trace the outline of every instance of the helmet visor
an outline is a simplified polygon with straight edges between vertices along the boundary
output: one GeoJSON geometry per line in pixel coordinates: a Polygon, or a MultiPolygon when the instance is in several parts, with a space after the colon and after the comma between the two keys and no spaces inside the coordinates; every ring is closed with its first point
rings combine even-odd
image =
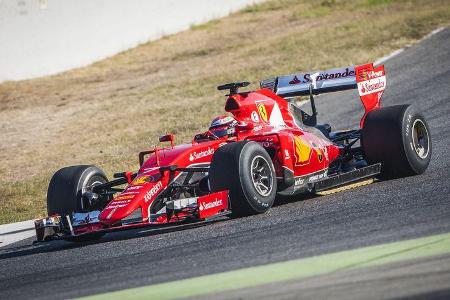
{"type": "Polygon", "coordinates": [[[229,130],[230,129],[226,126],[222,127],[219,127],[211,129],[210,132],[217,137],[219,137],[220,138],[228,135],[229,130]]]}

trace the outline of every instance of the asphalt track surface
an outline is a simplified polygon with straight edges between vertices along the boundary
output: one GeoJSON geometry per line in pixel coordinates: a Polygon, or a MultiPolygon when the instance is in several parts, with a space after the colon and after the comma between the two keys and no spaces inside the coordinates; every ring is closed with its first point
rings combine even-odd
{"type": "MultiPolygon", "coordinates": [[[[198,227],[187,226],[173,231],[136,230],[111,234],[96,243],[75,244],[62,241],[33,245],[31,238],[0,249],[0,298],[69,298],[164,282],[207,274],[345,250],[441,233],[450,232],[450,160],[448,152],[450,141],[450,32],[448,28],[385,62],[389,84],[382,101],[385,106],[398,104],[413,103],[423,112],[431,127],[433,150],[431,163],[426,173],[420,176],[379,182],[363,187],[332,195],[304,199],[286,200],[274,207],[266,214],[239,219],[222,221],[198,227]]],[[[319,120],[329,122],[336,130],[356,126],[362,113],[362,107],[354,91],[323,96],[317,102],[319,120]]],[[[434,291],[424,297],[439,297],[442,291],[434,291]]],[[[448,258],[442,258],[441,263],[448,264],[448,258]]]]}

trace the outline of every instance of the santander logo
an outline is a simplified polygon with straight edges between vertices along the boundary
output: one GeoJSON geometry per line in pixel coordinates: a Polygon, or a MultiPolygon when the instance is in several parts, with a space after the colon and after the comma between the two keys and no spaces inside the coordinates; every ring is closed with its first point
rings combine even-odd
{"type": "Polygon", "coordinates": [[[382,77],[377,77],[374,79],[370,79],[366,81],[358,83],[359,91],[360,89],[360,94],[361,96],[378,92],[382,91],[385,89],[386,83],[385,76],[380,76],[382,77]]]}
{"type": "Polygon", "coordinates": [[[189,160],[192,161],[205,157],[206,157],[213,154],[214,153],[214,149],[208,147],[208,149],[203,151],[197,152],[193,151],[195,152],[190,153],[189,160]]]}
{"type": "Polygon", "coordinates": [[[293,80],[292,80],[288,83],[292,85],[301,83],[301,82],[298,78],[297,76],[294,76],[293,80]]]}
{"type": "MultiPolygon", "coordinates": [[[[324,73],[329,71],[324,71],[315,74],[305,73],[294,75],[293,79],[289,81],[289,85],[303,84],[315,81],[316,82],[326,80],[344,78],[351,77],[355,76],[355,72],[353,68],[348,67],[344,69],[339,69],[331,70],[329,70],[333,72],[329,73],[324,73]],[[316,75],[317,74],[317,76],[313,76],[316,75]]],[[[293,75],[288,75],[291,76],[293,75]]]]}
{"type": "Polygon", "coordinates": [[[206,202],[200,203],[199,208],[202,211],[206,209],[208,209],[220,206],[222,205],[222,200],[217,199],[212,202],[206,202]]]}

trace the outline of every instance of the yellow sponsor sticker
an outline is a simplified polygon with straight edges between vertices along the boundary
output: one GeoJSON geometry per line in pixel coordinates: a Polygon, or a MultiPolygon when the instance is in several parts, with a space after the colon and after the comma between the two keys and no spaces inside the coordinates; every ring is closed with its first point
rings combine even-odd
{"type": "Polygon", "coordinates": [[[266,108],[264,104],[262,103],[258,103],[257,106],[258,111],[260,116],[263,121],[267,122],[268,120],[268,116],[266,108]]]}
{"type": "Polygon", "coordinates": [[[118,201],[123,200],[131,199],[135,197],[135,194],[130,194],[128,195],[120,195],[114,199],[114,201],[118,201]]]}
{"type": "Polygon", "coordinates": [[[302,164],[308,162],[310,158],[312,149],[310,145],[299,137],[298,136],[294,136],[295,151],[296,161],[297,163],[302,164]]]}
{"type": "Polygon", "coordinates": [[[149,182],[149,177],[151,176],[142,176],[137,178],[130,184],[133,185],[141,185],[147,182],[149,182]]]}

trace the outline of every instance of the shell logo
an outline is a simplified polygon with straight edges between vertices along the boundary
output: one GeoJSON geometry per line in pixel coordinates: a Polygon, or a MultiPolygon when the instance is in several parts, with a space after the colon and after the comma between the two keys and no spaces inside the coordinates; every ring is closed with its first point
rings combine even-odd
{"type": "Polygon", "coordinates": [[[257,108],[260,116],[263,121],[267,122],[268,120],[268,116],[266,108],[264,104],[260,103],[258,105],[257,103],[257,108]]]}
{"type": "Polygon", "coordinates": [[[302,164],[307,163],[310,159],[311,153],[312,151],[311,146],[304,141],[299,137],[298,136],[294,136],[295,151],[296,161],[297,163],[302,164]]]}
{"type": "Polygon", "coordinates": [[[141,176],[137,178],[130,184],[134,186],[135,185],[140,185],[145,184],[145,183],[150,181],[151,180],[150,176],[141,176]]]}
{"type": "Polygon", "coordinates": [[[368,74],[368,70],[367,69],[363,69],[360,74],[360,81],[365,81],[369,79],[368,76],[369,78],[368,74]]]}

